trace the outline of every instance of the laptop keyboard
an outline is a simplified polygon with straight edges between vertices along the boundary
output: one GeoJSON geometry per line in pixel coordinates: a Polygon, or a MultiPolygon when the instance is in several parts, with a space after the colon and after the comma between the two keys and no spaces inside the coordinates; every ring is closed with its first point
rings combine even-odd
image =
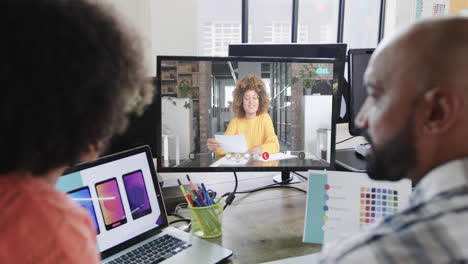
{"type": "Polygon", "coordinates": [[[193,245],[186,242],[167,234],[163,236],[141,246],[135,249],[130,252],[123,255],[118,258],[107,263],[109,264],[132,263],[159,263],[189,247],[193,245]]]}

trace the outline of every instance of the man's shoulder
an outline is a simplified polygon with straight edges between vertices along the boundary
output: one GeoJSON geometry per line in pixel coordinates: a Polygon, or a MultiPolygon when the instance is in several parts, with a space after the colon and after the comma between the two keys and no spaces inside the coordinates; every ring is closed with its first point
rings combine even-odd
{"type": "Polygon", "coordinates": [[[468,218],[468,194],[450,199],[440,199],[432,201],[426,204],[408,208],[401,213],[394,215],[383,220],[380,224],[343,239],[338,242],[326,246],[321,256],[328,262],[356,263],[360,260],[371,263],[376,262],[433,262],[439,263],[456,261],[462,259],[468,259],[468,241],[464,238],[468,237],[468,231],[464,226],[468,218]]]}

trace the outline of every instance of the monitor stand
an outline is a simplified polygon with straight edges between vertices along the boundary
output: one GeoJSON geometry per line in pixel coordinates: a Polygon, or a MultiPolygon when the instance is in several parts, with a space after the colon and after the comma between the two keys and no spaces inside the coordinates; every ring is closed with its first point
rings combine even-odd
{"type": "Polygon", "coordinates": [[[289,171],[281,171],[281,173],[280,175],[276,175],[272,178],[275,183],[284,184],[298,183],[300,182],[298,178],[290,173],[289,171]]]}

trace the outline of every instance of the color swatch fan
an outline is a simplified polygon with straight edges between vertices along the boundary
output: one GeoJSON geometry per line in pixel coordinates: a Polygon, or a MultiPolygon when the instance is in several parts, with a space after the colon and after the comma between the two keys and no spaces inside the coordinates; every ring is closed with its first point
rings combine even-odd
{"type": "Polygon", "coordinates": [[[309,185],[308,189],[306,215],[304,231],[304,242],[315,243],[328,243],[338,238],[339,236],[349,232],[357,231],[362,227],[374,224],[388,216],[396,213],[402,210],[407,206],[411,189],[411,181],[406,179],[396,182],[371,180],[366,174],[362,173],[341,172],[333,171],[328,172],[318,171],[309,171],[309,185]]]}

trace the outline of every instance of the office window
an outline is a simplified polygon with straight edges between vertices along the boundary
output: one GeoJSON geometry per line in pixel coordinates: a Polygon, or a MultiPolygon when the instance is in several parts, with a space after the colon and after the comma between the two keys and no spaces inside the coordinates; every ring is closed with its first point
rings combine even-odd
{"type": "Polygon", "coordinates": [[[222,56],[228,56],[228,43],[241,43],[241,26],[242,4],[242,0],[196,0],[192,1],[178,0],[173,0],[169,1],[151,1],[151,28],[152,50],[154,56],[161,55],[222,56]]]}
{"type": "Polygon", "coordinates": [[[381,0],[354,0],[354,1],[345,1],[344,25],[343,34],[343,42],[348,44],[348,49],[363,48],[375,48],[378,43],[380,11],[381,0]]]}
{"type": "MultiPolygon", "coordinates": [[[[298,43],[336,43],[337,37],[338,22],[339,0],[300,0],[298,8],[298,43]]],[[[354,0],[346,2],[354,2],[354,0]]]]}
{"type": "Polygon", "coordinates": [[[291,96],[291,82],[290,78],[291,74],[291,66],[278,63],[273,65],[272,70],[272,82],[271,86],[273,98],[272,99],[272,117],[275,128],[275,132],[277,135],[280,142],[280,147],[286,149],[290,147],[291,141],[291,104],[290,100],[291,96]]]}
{"type": "Polygon", "coordinates": [[[223,107],[230,107],[230,103],[231,105],[233,101],[233,97],[232,95],[234,90],[236,86],[234,85],[226,85],[225,88],[225,101],[223,107]]]}
{"type": "Polygon", "coordinates": [[[289,43],[291,38],[291,23],[279,22],[272,22],[271,24],[267,25],[265,25],[264,36],[264,43],[289,43]]]}
{"type": "Polygon", "coordinates": [[[228,44],[241,43],[241,12],[242,4],[241,0],[197,0],[198,48],[198,55],[205,56],[228,56],[228,44]]]}
{"type": "Polygon", "coordinates": [[[410,24],[416,21],[417,19],[422,18],[438,16],[459,15],[468,15],[468,1],[464,0],[413,0],[407,1],[391,0],[387,0],[385,19],[385,37],[390,35],[402,27],[410,24]]]}
{"type": "Polygon", "coordinates": [[[231,22],[207,22],[202,25],[202,36],[201,43],[199,43],[199,54],[206,56],[228,56],[228,45],[231,43],[241,43],[241,23],[231,22]]]}
{"type": "Polygon", "coordinates": [[[292,0],[249,0],[249,12],[248,16],[249,26],[252,32],[248,40],[249,43],[291,43],[291,32],[292,10],[292,0]]]}
{"type": "Polygon", "coordinates": [[[298,40],[297,38],[298,43],[307,43],[309,39],[309,25],[305,24],[299,24],[298,27],[298,40]]]}

